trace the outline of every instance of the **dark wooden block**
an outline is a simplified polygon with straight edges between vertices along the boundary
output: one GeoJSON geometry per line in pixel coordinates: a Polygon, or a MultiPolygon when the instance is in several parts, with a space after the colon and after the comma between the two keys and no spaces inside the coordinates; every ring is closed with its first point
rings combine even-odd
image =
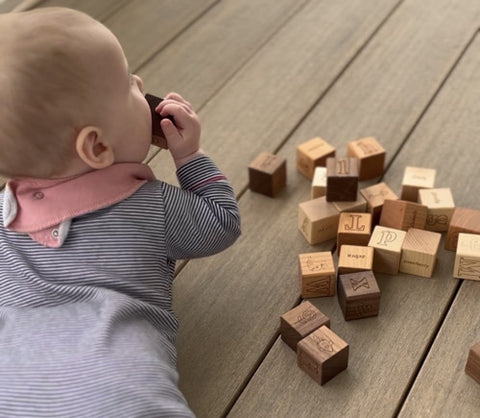
{"type": "Polygon", "coordinates": [[[327,201],[353,201],[357,200],[358,184],[358,160],[355,158],[327,158],[327,182],[326,197],[327,201]]]}
{"type": "Polygon", "coordinates": [[[173,116],[161,117],[155,110],[159,103],[163,101],[163,99],[150,94],[146,94],[145,97],[149,105],[151,113],[152,125],[152,144],[165,149],[168,149],[168,145],[164,134],[160,124],[161,120],[166,118],[170,120],[175,123],[173,116]]]}
{"type": "Polygon", "coordinates": [[[330,319],[309,302],[307,300],[280,317],[280,331],[282,340],[296,352],[298,342],[317,329],[324,325],[330,328],[330,319]]]}
{"type": "Polygon", "coordinates": [[[379,311],[380,297],[380,291],[374,275],[372,271],[360,272],[340,275],[338,283],[338,300],[345,319],[350,320],[363,318],[377,316],[379,311]]]}
{"type": "Polygon", "coordinates": [[[424,229],[425,227],[428,211],[427,205],[426,206],[408,201],[400,200],[391,200],[387,199],[384,202],[379,224],[382,226],[407,231],[409,228],[424,229]]]}
{"type": "Polygon", "coordinates": [[[480,384],[480,341],[470,348],[467,360],[465,367],[465,372],[476,381],[480,384]]]}
{"type": "Polygon", "coordinates": [[[445,240],[445,249],[451,251],[456,251],[459,233],[480,234],[480,211],[478,210],[457,207],[454,211],[450,222],[445,240]]]}
{"type": "Polygon", "coordinates": [[[317,382],[322,385],[330,380],[342,371],[346,369],[348,365],[349,345],[327,327],[323,326],[300,341],[297,346],[297,356],[298,366],[317,382]]]}
{"type": "Polygon", "coordinates": [[[274,197],[286,186],[286,158],[264,152],[259,154],[249,166],[249,188],[253,191],[272,197],[274,197]]]}

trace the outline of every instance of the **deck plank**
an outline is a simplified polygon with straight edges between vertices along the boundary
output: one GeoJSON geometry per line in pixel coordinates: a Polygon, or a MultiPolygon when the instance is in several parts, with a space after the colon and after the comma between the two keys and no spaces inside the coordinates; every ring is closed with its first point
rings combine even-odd
{"type": "Polygon", "coordinates": [[[66,7],[82,11],[88,14],[98,20],[102,21],[113,12],[119,9],[126,4],[129,0],[100,0],[102,1],[94,0],[45,0],[38,7],[66,7]]]}

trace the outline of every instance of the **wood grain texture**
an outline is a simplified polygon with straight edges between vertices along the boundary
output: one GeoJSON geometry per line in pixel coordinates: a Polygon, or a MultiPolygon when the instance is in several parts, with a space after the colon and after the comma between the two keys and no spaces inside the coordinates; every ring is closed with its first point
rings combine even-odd
{"type": "Polygon", "coordinates": [[[98,20],[103,21],[108,16],[121,8],[128,3],[128,0],[100,0],[102,1],[94,0],[47,0],[42,2],[37,6],[42,7],[67,7],[82,11],[88,14],[98,20]]]}

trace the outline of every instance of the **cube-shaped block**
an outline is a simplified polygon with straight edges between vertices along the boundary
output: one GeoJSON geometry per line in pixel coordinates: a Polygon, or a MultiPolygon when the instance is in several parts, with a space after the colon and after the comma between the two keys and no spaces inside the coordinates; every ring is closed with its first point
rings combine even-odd
{"type": "Polygon", "coordinates": [[[416,203],[403,200],[385,200],[382,211],[379,224],[382,226],[398,229],[406,231],[410,228],[424,229],[426,221],[428,209],[426,206],[416,203]]]}
{"type": "Polygon", "coordinates": [[[323,197],[303,202],[299,204],[298,219],[298,228],[310,244],[314,245],[331,239],[336,238],[338,226],[339,213],[333,204],[329,202],[327,202],[325,196],[323,197]]]}
{"type": "Polygon", "coordinates": [[[253,191],[264,194],[271,197],[275,197],[286,185],[286,158],[264,152],[259,154],[249,166],[249,188],[253,191]]]}
{"type": "Polygon", "coordinates": [[[367,213],[359,213],[341,212],[339,219],[339,224],[337,238],[337,249],[340,254],[341,246],[344,245],[367,246],[370,238],[371,230],[371,214],[367,213]]]}
{"type": "Polygon", "coordinates": [[[327,182],[326,197],[328,202],[339,201],[353,201],[357,200],[358,184],[358,160],[355,158],[327,158],[327,182]]]}
{"type": "Polygon", "coordinates": [[[360,189],[360,193],[365,199],[367,203],[367,211],[372,214],[372,226],[377,225],[380,219],[381,214],[385,199],[394,200],[398,199],[397,195],[383,182],[382,182],[366,188],[360,189]]]}
{"type": "Polygon", "coordinates": [[[328,296],[332,296],[335,294],[336,282],[336,273],[332,255],[328,250],[327,252],[317,252],[300,254],[298,258],[299,262],[301,293],[303,298],[328,296]]]}
{"type": "Polygon", "coordinates": [[[470,348],[467,360],[465,367],[466,374],[473,378],[477,383],[480,383],[480,341],[470,348]]]}
{"type": "Polygon", "coordinates": [[[377,141],[374,137],[368,137],[349,142],[347,145],[347,156],[357,158],[359,162],[359,181],[370,179],[381,176],[384,172],[385,150],[377,141]]]}
{"type": "Polygon", "coordinates": [[[374,249],[373,271],[376,272],[390,274],[397,274],[399,270],[402,246],[407,232],[401,230],[379,226],[376,226],[373,231],[368,245],[374,249]]]}
{"type": "Polygon", "coordinates": [[[297,343],[312,332],[324,325],[330,328],[330,319],[309,302],[307,300],[280,317],[280,332],[282,340],[296,352],[297,343]]]}
{"type": "Polygon", "coordinates": [[[443,232],[447,231],[451,219],[455,208],[453,197],[450,188],[439,188],[435,189],[423,189],[419,190],[419,203],[428,207],[427,218],[425,228],[427,230],[439,232],[443,232]]]}
{"type": "Polygon", "coordinates": [[[402,250],[399,271],[405,273],[423,277],[431,277],[432,275],[436,260],[437,252],[441,237],[440,233],[412,228],[408,230],[402,245],[402,250]]]}
{"type": "Polygon", "coordinates": [[[480,211],[478,210],[456,207],[451,219],[445,241],[445,250],[455,251],[457,247],[458,235],[461,233],[480,234],[480,211]]]}
{"type": "Polygon", "coordinates": [[[404,175],[402,182],[401,193],[400,199],[414,202],[418,202],[418,191],[421,189],[426,189],[434,187],[436,173],[435,169],[406,166],[405,168],[404,175]]]}
{"type": "Polygon", "coordinates": [[[300,341],[297,346],[297,358],[298,366],[319,384],[323,385],[342,371],[346,369],[348,365],[349,345],[325,325],[318,329],[300,341]]]}
{"type": "Polygon", "coordinates": [[[311,187],[311,199],[313,199],[325,196],[326,192],[326,167],[315,167],[314,175],[311,187]]]}
{"type": "Polygon", "coordinates": [[[315,167],[320,166],[325,166],[327,158],[335,156],[335,148],[320,137],[316,137],[296,147],[296,162],[297,170],[306,177],[311,180],[313,179],[314,171],[315,167]]]}
{"type": "Polygon", "coordinates": [[[338,260],[338,275],[364,271],[372,270],[374,253],[373,248],[366,246],[343,245],[338,260]]]}
{"type": "Polygon", "coordinates": [[[363,196],[358,193],[356,201],[332,202],[339,212],[348,212],[365,213],[367,210],[367,203],[363,196]]]}
{"type": "Polygon", "coordinates": [[[338,287],[338,300],[345,319],[350,320],[376,316],[378,315],[380,302],[380,290],[374,275],[372,271],[366,271],[364,272],[352,273],[339,276],[338,287]]]}
{"type": "Polygon", "coordinates": [[[480,235],[474,234],[460,233],[458,237],[458,242],[455,260],[453,276],[457,278],[480,281],[480,235]]]}

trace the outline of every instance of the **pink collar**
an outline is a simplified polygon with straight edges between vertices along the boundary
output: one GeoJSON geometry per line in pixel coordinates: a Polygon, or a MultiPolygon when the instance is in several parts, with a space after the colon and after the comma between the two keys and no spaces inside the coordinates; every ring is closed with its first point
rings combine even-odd
{"type": "Polygon", "coordinates": [[[3,221],[5,227],[13,231],[27,233],[36,241],[46,246],[53,247],[60,247],[66,238],[70,223],[72,218],[112,205],[130,196],[148,181],[155,180],[155,176],[148,165],[137,163],[120,163],[101,170],[95,170],[79,176],[55,180],[29,178],[13,179],[7,182],[4,197],[3,221]]]}

